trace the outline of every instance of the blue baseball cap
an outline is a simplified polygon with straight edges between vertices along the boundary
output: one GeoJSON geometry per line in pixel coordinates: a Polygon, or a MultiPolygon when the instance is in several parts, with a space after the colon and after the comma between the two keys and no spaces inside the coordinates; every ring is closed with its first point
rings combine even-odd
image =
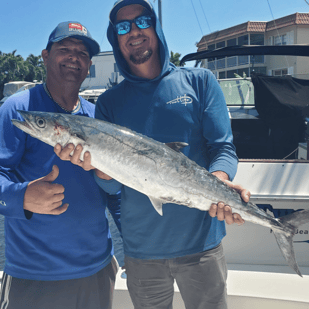
{"type": "Polygon", "coordinates": [[[89,52],[90,58],[100,52],[100,47],[98,43],[93,39],[89,31],[83,25],[78,22],[72,21],[65,22],[59,23],[57,27],[53,31],[50,35],[46,48],[47,50],[52,43],[58,42],[66,38],[71,37],[78,39],[83,41],[89,52]]]}
{"type": "Polygon", "coordinates": [[[109,17],[111,23],[113,24],[115,21],[118,11],[122,8],[126,6],[134,4],[138,4],[142,6],[148,10],[149,12],[153,13],[153,8],[151,4],[148,0],[120,0],[116,1],[112,9],[111,10],[109,17]]]}

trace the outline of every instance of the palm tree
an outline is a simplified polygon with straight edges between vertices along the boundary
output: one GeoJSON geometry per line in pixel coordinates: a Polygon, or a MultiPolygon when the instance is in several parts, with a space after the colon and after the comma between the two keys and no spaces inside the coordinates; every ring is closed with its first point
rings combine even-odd
{"type": "Polygon", "coordinates": [[[20,55],[16,55],[16,49],[12,53],[2,53],[0,50],[0,100],[3,96],[3,92],[4,84],[11,81],[28,81],[32,82],[35,80],[44,81],[46,78],[46,70],[41,56],[36,56],[32,54],[29,55],[25,61],[20,55]]]}
{"type": "Polygon", "coordinates": [[[177,53],[174,54],[171,50],[170,62],[176,65],[177,66],[181,66],[181,67],[185,65],[185,63],[181,65],[180,64],[180,58],[181,54],[177,53]]]}
{"type": "Polygon", "coordinates": [[[16,51],[15,49],[12,53],[2,53],[1,51],[0,58],[0,95],[1,99],[3,96],[3,92],[4,84],[11,81],[20,81],[24,80],[26,76],[29,72],[28,68],[25,64],[24,59],[19,55],[15,55],[16,51]]]}
{"type": "Polygon", "coordinates": [[[43,60],[41,56],[42,55],[36,56],[32,54],[31,54],[27,57],[26,62],[29,69],[29,74],[27,75],[25,80],[27,81],[31,81],[31,82],[35,80],[44,81],[46,78],[46,71],[43,60]]]}
{"type": "Polygon", "coordinates": [[[24,78],[28,73],[28,69],[24,62],[24,59],[19,55],[15,55],[16,51],[15,49],[12,53],[2,53],[1,69],[0,71],[4,73],[6,77],[4,78],[8,81],[24,80],[24,78]]]}

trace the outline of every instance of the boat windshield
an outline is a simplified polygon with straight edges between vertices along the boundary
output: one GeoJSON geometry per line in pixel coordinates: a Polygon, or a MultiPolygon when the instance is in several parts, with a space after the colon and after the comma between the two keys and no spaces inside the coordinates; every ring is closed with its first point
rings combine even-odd
{"type": "Polygon", "coordinates": [[[228,106],[254,106],[254,87],[252,83],[250,78],[242,79],[244,78],[237,78],[233,79],[219,79],[218,81],[224,94],[226,101],[228,106]]]}

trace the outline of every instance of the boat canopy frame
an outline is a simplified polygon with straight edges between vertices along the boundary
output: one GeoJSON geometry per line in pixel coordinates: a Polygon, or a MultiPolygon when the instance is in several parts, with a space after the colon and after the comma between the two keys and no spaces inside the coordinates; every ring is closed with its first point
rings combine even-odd
{"type": "Polygon", "coordinates": [[[247,55],[269,55],[302,56],[309,57],[309,44],[293,44],[291,45],[270,45],[272,46],[264,45],[238,45],[203,51],[188,54],[183,57],[180,62],[180,65],[183,65],[186,61],[199,60],[211,58],[232,56],[247,55]]]}

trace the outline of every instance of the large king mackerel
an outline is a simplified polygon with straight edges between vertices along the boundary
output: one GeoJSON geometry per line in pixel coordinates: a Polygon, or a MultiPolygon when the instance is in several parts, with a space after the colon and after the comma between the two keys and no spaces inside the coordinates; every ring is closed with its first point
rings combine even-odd
{"type": "Polygon", "coordinates": [[[302,210],[278,219],[267,214],[251,202],[247,203],[243,202],[237,193],[216,177],[181,153],[179,149],[187,145],[181,142],[177,143],[164,144],[123,127],[99,120],[93,119],[87,117],[43,112],[34,112],[18,111],[26,121],[12,120],[13,124],[30,135],[52,146],[58,143],[64,146],[71,142],[75,145],[81,144],[83,147],[82,160],[84,151],[90,151],[92,160],[92,165],[125,185],[147,195],[157,212],[162,215],[162,204],[169,203],[174,203],[206,211],[210,208],[211,204],[221,201],[231,206],[233,212],[239,213],[243,219],[272,229],[280,249],[290,267],[301,276],[295,257],[292,238],[298,226],[309,221],[309,210],[302,210]]]}

